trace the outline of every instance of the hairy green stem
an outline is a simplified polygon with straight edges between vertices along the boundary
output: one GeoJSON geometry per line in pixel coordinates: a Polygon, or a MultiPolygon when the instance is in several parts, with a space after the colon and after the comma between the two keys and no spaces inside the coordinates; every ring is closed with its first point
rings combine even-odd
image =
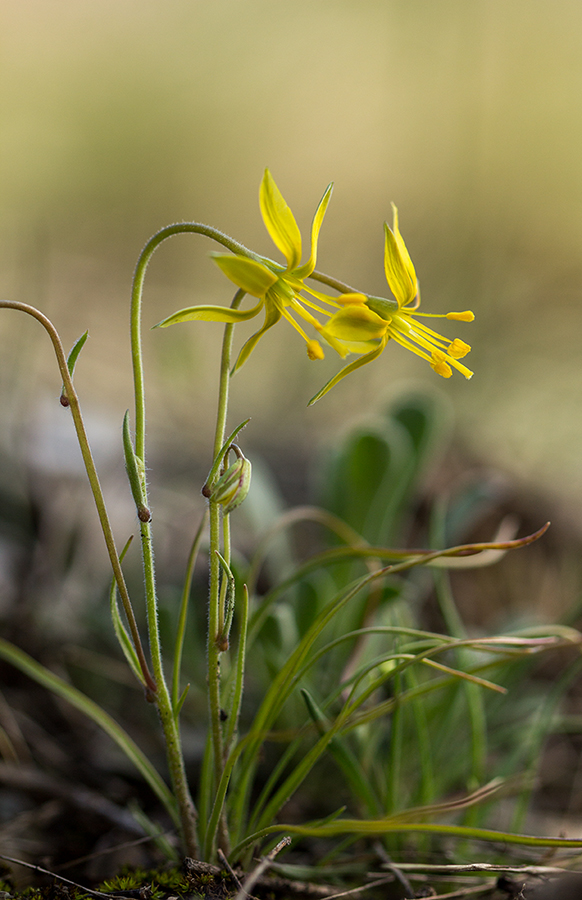
{"type": "MultiPolygon", "coordinates": [[[[189,856],[197,855],[196,812],[187,783],[178,723],[164,674],[158,619],[158,611],[151,526],[149,522],[140,522],[146,599],[146,607],[151,660],[157,688],[156,701],[165,738],[168,762],[174,791],[180,807],[184,845],[189,856]]],[[[236,254],[257,259],[254,253],[214,228],[198,223],[181,223],[163,228],[148,241],[141,253],[135,271],[132,290],[130,328],[135,400],[135,453],[142,473],[145,502],[148,507],[145,473],[145,394],[141,332],[141,311],[145,275],[152,255],[163,241],[178,234],[190,233],[201,234],[217,241],[236,254]]],[[[217,647],[213,639],[208,642],[214,647],[208,658],[209,674],[209,689],[214,750],[221,749],[217,742],[220,731],[220,701],[217,647]]],[[[224,365],[225,354],[223,349],[217,434],[224,438],[228,392],[228,371],[232,341],[232,326],[227,326],[225,336],[225,348],[228,343],[226,372],[224,365]]],[[[219,564],[213,549],[219,547],[219,510],[214,511],[211,503],[210,516],[211,550],[211,598],[214,582],[217,586],[216,595],[218,600],[219,564]]],[[[216,635],[215,610],[211,599],[209,620],[210,634],[216,635]]],[[[245,293],[238,291],[233,302],[238,305],[245,293]]],[[[214,452],[215,457],[221,446],[220,441],[214,452]]],[[[220,767],[222,753],[217,759],[220,767]]]]}
{"type": "MultiPolygon", "coordinates": [[[[220,562],[216,552],[221,550],[221,509],[218,503],[210,502],[210,587],[208,649],[209,683],[211,728],[213,736],[215,775],[218,783],[222,769],[222,729],[220,720],[219,651],[217,643],[222,619],[220,609],[220,562]]],[[[234,332],[234,324],[226,324],[224,332],[219,380],[218,404],[213,457],[216,458],[220,453],[224,443],[228,405],[231,355],[234,332]]],[[[223,554],[228,565],[230,562],[230,544],[228,528],[225,528],[223,554]]],[[[231,307],[238,308],[244,296],[244,292],[240,289],[234,296],[231,307]]]]}
{"type": "MultiPolygon", "coordinates": [[[[195,856],[198,851],[196,813],[187,782],[179,730],[179,724],[164,674],[158,619],[158,604],[156,588],[151,526],[149,522],[140,522],[149,642],[153,670],[157,688],[155,697],[165,738],[168,762],[174,791],[180,808],[185,849],[190,856],[195,856]]],[[[181,233],[197,233],[213,238],[234,252],[247,256],[255,255],[217,230],[198,223],[184,223],[166,227],[151,238],[140,255],[134,276],[131,307],[131,342],[134,379],[136,428],[135,443],[135,453],[142,471],[144,495],[147,507],[147,486],[145,480],[145,397],[141,337],[141,313],[144,279],[148,264],[156,248],[166,239],[181,233]]],[[[223,424],[226,416],[226,406],[221,416],[223,424]]],[[[211,535],[213,530],[212,513],[211,507],[211,535]]]]}
{"type": "Polygon", "coordinates": [[[127,619],[134,645],[146,686],[154,694],[156,690],[156,684],[149,670],[142,645],[121,566],[101,486],[90,447],[83,420],[78,397],[69,371],[65,354],[59,334],[50,320],[34,307],[15,301],[0,301],[0,308],[16,309],[33,317],[45,328],[52,342],[64,388],[61,402],[66,398],[65,404],[70,408],[80,448],[104,537],[112,568],[127,619]]]}
{"type": "Polygon", "coordinates": [[[218,230],[200,223],[188,222],[167,226],[152,236],[143,249],[137,263],[133,281],[132,294],[131,329],[131,339],[136,405],[136,420],[135,424],[136,436],[136,455],[143,460],[145,449],[145,397],[141,342],[141,308],[145,275],[153,253],[162,242],[176,235],[190,233],[199,234],[210,238],[221,244],[233,253],[260,261],[260,257],[244,246],[218,230]]]}
{"type": "MultiPolygon", "coordinates": [[[[140,526],[145,583],[148,630],[153,671],[157,686],[156,699],[165,739],[169,766],[174,790],[181,810],[183,833],[186,850],[191,857],[197,854],[196,815],[186,778],[178,723],[164,674],[158,620],[158,605],[156,591],[151,526],[149,522],[142,522],[140,526]]],[[[216,229],[199,223],[181,223],[164,227],[149,240],[140,254],[134,275],[131,305],[131,346],[135,399],[135,453],[142,471],[144,495],[147,507],[147,486],[145,482],[145,394],[141,332],[141,311],[145,275],[153,253],[162,242],[178,234],[195,233],[211,238],[236,254],[255,259],[260,259],[253,252],[216,229]]],[[[216,504],[210,503],[211,564],[211,587],[210,592],[208,672],[211,724],[215,757],[215,772],[220,773],[222,765],[222,747],[220,723],[219,651],[216,645],[219,586],[219,561],[214,550],[220,547],[220,511],[216,504]]],[[[214,456],[218,454],[223,440],[227,409],[229,368],[234,326],[226,326],[221,369],[218,416],[214,456]]],[[[238,291],[232,304],[237,306],[244,296],[244,292],[238,291]]]]}
{"type": "MultiPolygon", "coordinates": [[[[216,787],[220,783],[224,765],[224,745],[221,715],[220,668],[220,628],[223,617],[221,613],[220,562],[217,551],[221,550],[221,508],[219,504],[210,500],[210,580],[207,651],[209,712],[214,762],[214,774],[216,787]]],[[[214,459],[220,454],[224,442],[228,407],[230,367],[234,329],[234,324],[227,324],[224,331],[219,380],[218,406],[214,445],[214,459]]],[[[230,535],[227,527],[224,531],[225,544],[222,549],[227,565],[230,561],[230,535]]],[[[231,308],[238,308],[245,294],[239,289],[232,300],[231,308]]]]}
{"type": "Polygon", "coordinates": [[[361,292],[347,284],[316,270],[314,270],[308,277],[320,283],[324,284],[341,293],[361,293],[361,292]]]}

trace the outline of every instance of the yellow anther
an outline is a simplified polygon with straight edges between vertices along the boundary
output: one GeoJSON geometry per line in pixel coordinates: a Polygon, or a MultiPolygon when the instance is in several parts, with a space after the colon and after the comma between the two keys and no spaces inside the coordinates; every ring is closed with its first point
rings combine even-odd
{"type": "Polygon", "coordinates": [[[307,342],[307,353],[310,360],[320,360],[324,358],[324,353],[321,346],[318,341],[313,339],[307,342]]]}
{"type": "Polygon", "coordinates": [[[430,365],[435,372],[443,377],[448,378],[452,376],[452,368],[447,364],[445,355],[442,351],[436,350],[432,352],[430,365]]]}
{"type": "Polygon", "coordinates": [[[455,359],[461,359],[469,353],[471,349],[470,345],[457,338],[455,338],[448,348],[448,354],[455,359]]]}
{"type": "Polygon", "coordinates": [[[461,312],[450,312],[446,314],[446,319],[467,322],[472,322],[475,317],[473,312],[469,310],[461,312]]]}

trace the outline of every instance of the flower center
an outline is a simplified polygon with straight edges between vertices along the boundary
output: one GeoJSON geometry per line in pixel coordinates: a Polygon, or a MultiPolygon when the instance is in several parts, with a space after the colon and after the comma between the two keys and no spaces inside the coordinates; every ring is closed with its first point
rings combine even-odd
{"type": "Polygon", "coordinates": [[[366,305],[379,316],[389,322],[394,314],[399,308],[397,301],[373,296],[368,296],[366,300],[366,305]]]}

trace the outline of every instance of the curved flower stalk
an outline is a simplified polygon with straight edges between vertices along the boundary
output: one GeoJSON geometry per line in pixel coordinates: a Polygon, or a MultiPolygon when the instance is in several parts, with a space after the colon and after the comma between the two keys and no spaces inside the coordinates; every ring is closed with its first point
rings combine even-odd
{"type": "Polygon", "coordinates": [[[337,299],[342,306],[319,331],[322,337],[343,357],[352,352],[364,354],[361,358],[343,368],[309,401],[312,405],[347,375],[379,357],[391,338],[428,362],[436,373],[446,378],[450,377],[454,367],[469,380],[474,373],[459,361],[471,350],[470,345],[457,338],[451,341],[422,323],[418,318],[445,318],[450,320],[468,322],[473,321],[474,315],[470,310],[443,314],[419,313],[420,293],[415,269],[399,229],[397,208],[393,204],[393,229],[385,223],[385,242],[384,265],[387,283],[395,299],[386,299],[358,293],[341,294],[337,299]]]}
{"type": "MultiPolygon", "coordinates": [[[[294,327],[306,342],[308,355],[311,360],[324,359],[324,352],[318,340],[309,337],[294,316],[298,316],[320,333],[322,325],[309,310],[313,310],[327,318],[333,314],[299,294],[304,291],[332,308],[341,309],[341,303],[335,299],[314,290],[304,283],[315,270],[319,233],[334,185],[328,186],[316,210],[312,224],[310,256],[301,266],[302,246],[301,234],[294,216],[267,168],[260,187],[259,200],[263,221],[274,243],[286,259],[286,267],[263,256],[252,257],[218,252],[210,253],[213,259],[228,278],[241,290],[259,300],[258,304],[247,310],[232,310],[220,306],[200,305],[181,310],[160,322],[157,327],[163,327],[189,320],[199,320],[236,323],[252,319],[264,309],[265,317],[263,326],[248,339],[241,349],[233,370],[240,368],[249,356],[262,336],[283,317],[294,327]]],[[[341,297],[342,302],[353,295],[348,294],[341,297]]]]}

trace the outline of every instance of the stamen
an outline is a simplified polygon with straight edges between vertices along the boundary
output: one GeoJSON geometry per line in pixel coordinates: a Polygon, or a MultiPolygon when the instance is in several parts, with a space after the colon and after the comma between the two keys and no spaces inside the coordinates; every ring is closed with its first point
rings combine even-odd
{"type": "Polygon", "coordinates": [[[451,312],[446,314],[446,318],[452,320],[468,322],[474,321],[475,317],[473,312],[469,310],[461,312],[451,312]]]}
{"type": "Polygon", "coordinates": [[[282,312],[283,317],[290,323],[308,344],[310,340],[305,332],[301,327],[290,314],[285,308],[282,312]]]}
{"type": "Polygon", "coordinates": [[[307,302],[304,297],[299,295],[299,290],[302,290],[317,298],[321,302],[325,303],[338,309],[342,306],[337,302],[335,298],[330,297],[320,292],[316,291],[306,284],[302,284],[297,290],[297,295],[301,300],[303,302],[307,302]]]}
{"type": "Polygon", "coordinates": [[[318,321],[302,304],[308,305],[315,309],[323,315],[329,316],[330,314],[325,311],[320,309],[314,304],[309,303],[305,298],[301,297],[299,298],[294,298],[290,305],[294,311],[313,326],[317,328],[320,324],[318,321]]]}
{"type": "Polygon", "coordinates": [[[441,351],[435,350],[432,355],[432,358],[430,364],[432,368],[435,372],[443,377],[448,378],[452,376],[452,370],[445,360],[445,354],[441,351]]]}
{"type": "Polygon", "coordinates": [[[387,335],[409,351],[412,352],[423,359],[429,362],[431,361],[431,357],[423,350],[416,346],[408,339],[404,336],[402,332],[390,327],[387,330],[387,335]]]}
{"type": "Polygon", "coordinates": [[[307,342],[307,354],[310,360],[320,360],[324,358],[324,354],[323,350],[321,346],[317,340],[314,339],[307,342]]]}
{"type": "Polygon", "coordinates": [[[455,338],[448,348],[447,353],[452,357],[456,359],[461,359],[469,353],[471,349],[470,345],[457,338],[455,338]]]}
{"type": "Polygon", "coordinates": [[[440,348],[444,349],[448,346],[443,337],[432,332],[424,326],[419,323],[414,323],[414,327],[410,327],[409,338],[428,350],[431,355],[435,349],[439,349],[439,352],[442,352],[440,348]]]}

